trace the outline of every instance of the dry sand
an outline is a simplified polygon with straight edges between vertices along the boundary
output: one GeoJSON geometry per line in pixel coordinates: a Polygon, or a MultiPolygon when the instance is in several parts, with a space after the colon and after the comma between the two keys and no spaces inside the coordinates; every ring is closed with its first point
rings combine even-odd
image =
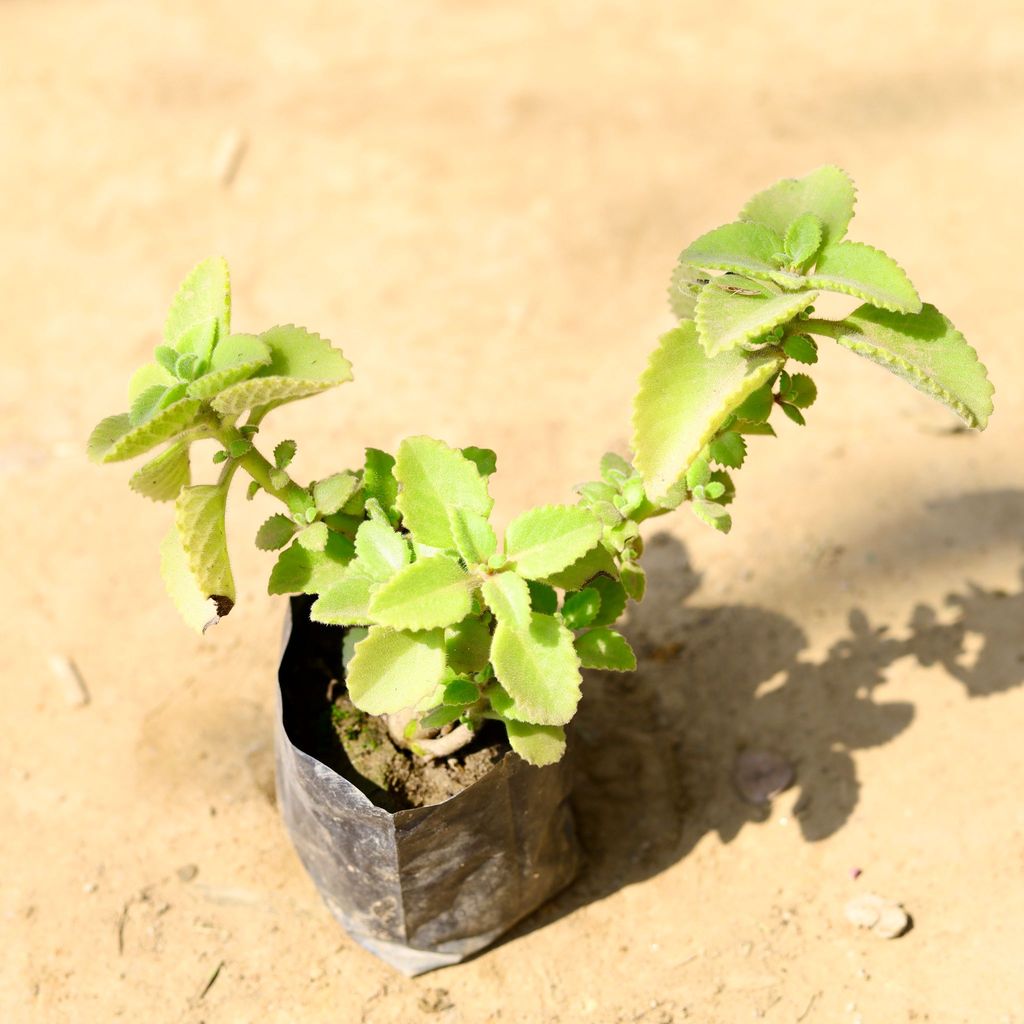
{"type": "Polygon", "coordinates": [[[398,3],[7,0],[0,8],[0,285],[3,307],[0,447],[3,689],[0,1019],[6,1022],[466,1022],[971,1022],[1024,1022],[1023,748],[1024,727],[1024,481],[1020,285],[1009,264],[1024,235],[1019,165],[1024,154],[1024,11],[1019,3],[398,3]],[[498,947],[470,963],[413,981],[399,977],[346,939],[327,913],[289,846],[272,803],[270,721],[282,604],[262,592],[269,563],[247,540],[267,506],[235,508],[240,607],[203,641],[179,624],[157,577],[157,549],[169,512],[128,493],[126,467],[91,468],[81,450],[94,420],[123,406],[126,376],[154,347],[163,311],[183,273],[204,254],[224,253],[233,265],[238,329],[299,321],[334,339],[356,363],[356,384],[274,415],[266,434],[300,439],[297,473],[316,477],[414,432],[498,449],[497,517],[566,497],[605,449],[625,447],[633,382],[667,317],[663,291],[676,251],[768,182],[827,162],[848,167],[862,191],[853,234],[892,251],[982,351],[998,388],[994,425],[982,436],[953,433],[948,415],[868,363],[827,350],[816,374],[823,399],[807,427],[754,443],[727,539],[681,513],[649,547],[652,594],[627,627],[643,658],[635,678],[590,678],[582,715],[581,829],[592,856],[587,878],[498,947]],[[796,760],[798,783],[761,816],[738,800],[729,779],[737,749],[774,747],[796,760]],[[915,920],[909,935],[886,942],[844,920],[846,902],[866,890],[903,903],[915,920]],[[81,707],[52,654],[73,658],[92,700],[81,707]]]}

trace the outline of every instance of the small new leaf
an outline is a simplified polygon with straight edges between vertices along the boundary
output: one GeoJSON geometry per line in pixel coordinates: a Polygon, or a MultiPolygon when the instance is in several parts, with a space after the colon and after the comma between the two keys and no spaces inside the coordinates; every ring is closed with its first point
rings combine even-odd
{"type": "Polygon", "coordinates": [[[322,522],[314,522],[298,532],[296,539],[299,545],[311,552],[321,552],[325,550],[329,535],[328,526],[322,522]]]}
{"type": "Polygon", "coordinates": [[[633,671],[636,667],[636,657],[629,644],[621,634],[604,626],[590,630],[576,639],[575,646],[584,668],[618,671],[633,671]]]}
{"type": "Polygon", "coordinates": [[[226,338],[230,332],[230,310],[231,306],[229,273],[226,261],[220,258],[209,258],[198,264],[188,275],[174,298],[165,324],[164,337],[166,345],[180,354],[193,353],[201,360],[208,360],[216,338],[226,338]]]}
{"type": "Polygon", "coordinates": [[[260,527],[256,534],[255,543],[256,547],[261,550],[276,550],[285,546],[294,535],[296,530],[296,524],[288,516],[281,514],[276,514],[269,517],[260,527]]]}
{"type": "Polygon", "coordinates": [[[803,213],[790,224],[785,233],[784,242],[787,254],[796,269],[801,269],[811,261],[821,246],[824,235],[824,226],[817,216],[812,213],[803,213]]]}
{"type": "Polygon", "coordinates": [[[741,435],[731,430],[722,433],[711,442],[709,449],[712,459],[721,465],[731,468],[741,468],[746,456],[746,443],[741,435]]]}
{"type": "Polygon", "coordinates": [[[350,472],[339,472],[331,475],[323,480],[316,482],[313,488],[313,498],[317,510],[324,515],[330,515],[340,511],[359,485],[358,477],[350,472]]]}
{"type": "Polygon", "coordinates": [[[468,446],[461,449],[461,453],[477,467],[479,473],[485,478],[494,474],[496,470],[497,455],[493,450],[474,446],[468,446]]]}
{"type": "Polygon", "coordinates": [[[808,365],[814,365],[818,360],[818,352],[816,343],[808,335],[794,335],[785,339],[782,347],[785,354],[798,362],[808,365]]]}
{"type": "Polygon", "coordinates": [[[297,443],[293,440],[283,440],[275,446],[273,453],[274,461],[275,465],[278,470],[285,470],[290,465],[297,451],[297,443]]]}

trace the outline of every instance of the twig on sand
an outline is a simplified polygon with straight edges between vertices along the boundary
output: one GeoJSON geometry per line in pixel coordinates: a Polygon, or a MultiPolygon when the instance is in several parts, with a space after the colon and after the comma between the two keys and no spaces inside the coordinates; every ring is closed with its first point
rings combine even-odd
{"type": "Polygon", "coordinates": [[[197,1001],[201,1001],[210,990],[217,979],[222,969],[225,965],[225,961],[221,961],[217,965],[212,974],[200,993],[199,993],[197,1001]]]}
{"type": "Polygon", "coordinates": [[[65,698],[71,706],[84,706],[89,704],[91,697],[86,684],[75,662],[68,656],[54,651],[49,657],[49,666],[53,675],[62,686],[65,698]]]}
{"type": "Polygon", "coordinates": [[[816,1000],[818,993],[814,992],[811,996],[805,1009],[796,1019],[797,1024],[805,1019],[810,1012],[816,1000]]]}

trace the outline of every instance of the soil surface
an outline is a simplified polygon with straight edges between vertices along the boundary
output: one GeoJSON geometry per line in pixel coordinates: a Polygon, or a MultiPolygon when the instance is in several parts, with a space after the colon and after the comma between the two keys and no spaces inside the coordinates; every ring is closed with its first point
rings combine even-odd
{"type": "MultiPolygon", "coordinates": [[[[155,1021],[188,1024],[737,1024],[1021,1024],[1024,1020],[1024,816],[1024,497],[1021,314],[1015,272],[1024,226],[1019,177],[1024,148],[1024,11],[1019,2],[713,4],[432,0],[244,4],[237,0],[10,0],[0,5],[0,285],[4,313],[0,405],[2,744],[0,748],[0,1020],[17,1024],[155,1021]],[[158,548],[172,514],[127,490],[131,466],[91,467],[82,446],[96,419],[124,408],[128,375],[153,353],[165,308],[188,267],[209,253],[231,259],[238,331],[297,321],[336,341],[354,363],[355,382],[267,417],[262,440],[299,439],[296,475],[318,479],[412,433],[495,448],[498,525],[534,504],[566,501],[607,449],[626,451],[631,396],[647,354],[670,323],[664,293],[676,253],[771,181],[831,161],[849,168],[861,192],[851,236],[890,251],[983,354],[997,387],[995,419],[983,435],[959,432],[948,414],[874,365],[824,343],[806,429],[781,421],[778,438],[752,438],[727,538],[682,511],[648,530],[649,596],[625,624],[640,661],[632,676],[588,674],[576,735],[575,807],[589,862],[580,880],[496,947],[468,963],[411,981],[398,976],[341,933],[291,850],[274,805],[271,737],[283,602],[264,593],[272,558],[250,543],[272,504],[238,498],[230,511],[238,607],[202,639],[181,626],[158,580],[158,548]],[[792,764],[796,782],[764,803],[738,793],[737,755],[767,750],[792,764]],[[914,927],[894,940],[850,920],[846,910],[864,893],[904,908],[914,927]]],[[[197,481],[217,473],[206,451],[194,461],[197,481]]]]}

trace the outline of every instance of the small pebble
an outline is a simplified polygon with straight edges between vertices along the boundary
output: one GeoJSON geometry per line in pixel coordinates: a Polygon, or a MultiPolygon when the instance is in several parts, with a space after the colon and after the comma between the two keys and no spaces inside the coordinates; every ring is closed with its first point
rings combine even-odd
{"type": "Polygon", "coordinates": [[[791,762],[780,754],[771,751],[750,749],[743,751],[736,757],[733,772],[733,781],[740,795],[745,801],[754,805],[762,806],[768,803],[776,796],[791,786],[795,778],[795,770],[791,762]]]}
{"type": "Polygon", "coordinates": [[[862,870],[858,867],[852,867],[849,872],[850,877],[852,880],[856,880],[863,874],[862,870]]]}
{"type": "Polygon", "coordinates": [[[903,935],[910,927],[910,917],[899,903],[885,899],[875,894],[867,893],[852,900],[846,905],[845,914],[848,921],[858,927],[867,929],[880,938],[892,939],[903,935]]]}
{"type": "Polygon", "coordinates": [[[190,882],[197,876],[199,868],[194,864],[188,864],[178,868],[176,874],[180,881],[185,882],[190,882]]]}
{"type": "Polygon", "coordinates": [[[92,882],[86,883],[83,887],[83,892],[87,894],[91,894],[97,891],[98,887],[96,883],[92,882]]]}

